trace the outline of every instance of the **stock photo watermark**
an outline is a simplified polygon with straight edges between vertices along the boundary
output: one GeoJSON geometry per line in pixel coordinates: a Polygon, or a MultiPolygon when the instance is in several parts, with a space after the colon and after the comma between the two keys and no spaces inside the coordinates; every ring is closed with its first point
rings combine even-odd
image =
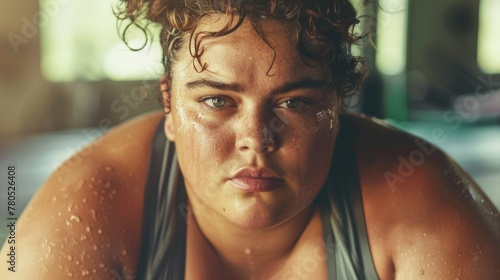
{"type": "Polygon", "coordinates": [[[17,220],[18,214],[16,211],[16,194],[18,190],[16,189],[17,185],[17,170],[15,165],[9,165],[5,171],[7,176],[7,180],[5,183],[6,188],[0,191],[5,192],[5,196],[7,199],[7,206],[3,209],[7,211],[6,225],[7,233],[7,237],[5,243],[7,250],[6,259],[7,257],[7,270],[11,272],[16,272],[17,259],[18,259],[17,253],[17,249],[18,243],[16,238],[17,226],[17,220]]]}
{"type": "Polygon", "coordinates": [[[14,52],[14,53],[18,54],[20,51],[20,46],[28,44],[33,38],[39,34],[40,28],[44,26],[48,23],[50,19],[56,16],[61,10],[61,6],[67,4],[71,2],[70,0],[54,0],[50,1],[42,1],[40,6],[40,10],[35,13],[30,17],[23,16],[20,20],[21,26],[17,32],[9,32],[7,36],[14,52]]]}
{"type": "Polygon", "coordinates": [[[457,100],[451,109],[446,110],[442,115],[442,120],[448,125],[436,127],[430,132],[430,139],[432,144],[424,140],[416,139],[414,141],[416,147],[412,151],[405,155],[398,155],[397,159],[399,164],[397,168],[397,172],[391,171],[387,171],[383,174],[387,184],[392,192],[396,191],[396,186],[405,182],[409,177],[413,175],[417,167],[421,166],[437,149],[433,144],[441,145],[449,140],[450,133],[459,129],[465,122],[472,122],[478,119],[480,115],[480,104],[487,101],[492,97],[494,93],[500,94],[500,82],[493,81],[491,74],[487,78],[478,75],[477,79],[479,83],[475,90],[474,94],[465,96],[457,100]]]}
{"type": "MultiPolygon", "coordinates": [[[[99,119],[98,127],[87,129],[82,129],[80,132],[84,139],[79,142],[77,146],[84,148],[76,149],[70,146],[65,147],[68,156],[68,158],[62,165],[56,164],[60,171],[57,175],[62,176],[68,173],[70,173],[81,164],[86,157],[92,154],[94,147],[100,144],[101,136],[115,125],[112,119],[113,118],[106,117],[99,119]]],[[[159,92],[159,86],[155,75],[155,77],[144,78],[141,85],[136,86],[131,90],[130,94],[122,95],[114,100],[110,104],[110,112],[117,116],[117,117],[120,122],[126,120],[135,111],[139,111],[139,104],[145,104],[147,99],[152,93],[159,92]]]]}

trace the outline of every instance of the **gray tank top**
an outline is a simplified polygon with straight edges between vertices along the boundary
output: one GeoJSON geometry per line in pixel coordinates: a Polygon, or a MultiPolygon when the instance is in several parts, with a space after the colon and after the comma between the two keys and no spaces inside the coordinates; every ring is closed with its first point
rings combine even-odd
{"type": "MultiPolygon", "coordinates": [[[[142,228],[142,241],[139,262],[135,279],[157,280],[162,279],[184,279],[185,266],[187,201],[182,174],[178,166],[174,143],[169,142],[164,135],[163,122],[160,122],[153,140],[145,191],[142,228]]],[[[324,233],[329,280],[379,279],[373,264],[366,230],[360,186],[356,162],[352,145],[354,136],[351,130],[351,124],[348,116],[340,115],[340,128],[335,147],[334,157],[330,172],[323,188],[316,199],[320,206],[324,233]]]]}

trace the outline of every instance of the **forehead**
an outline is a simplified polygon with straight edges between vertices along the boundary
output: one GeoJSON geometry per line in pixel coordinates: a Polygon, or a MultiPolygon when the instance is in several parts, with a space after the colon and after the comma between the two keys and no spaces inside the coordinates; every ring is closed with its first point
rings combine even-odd
{"type": "Polygon", "coordinates": [[[204,36],[205,32],[217,32],[228,23],[229,17],[222,15],[215,15],[202,19],[194,32],[190,43],[186,42],[178,54],[178,58],[173,66],[173,79],[196,75],[200,77],[215,76],[220,79],[231,81],[243,78],[249,82],[262,81],[261,79],[289,80],[306,78],[319,79],[323,77],[320,67],[314,67],[304,62],[299,53],[293,29],[290,25],[271,20],[260,20],[252,24],[249,20],[245,19],[241,25],[234,32],[218,37],[204,36]],[[197,53],[196,46],[198,46],[198,51],[201,55],[198,61],[191,55],[197,53]],[[206,65],[206,69],[200,71],[202,65],[206,65]]]}

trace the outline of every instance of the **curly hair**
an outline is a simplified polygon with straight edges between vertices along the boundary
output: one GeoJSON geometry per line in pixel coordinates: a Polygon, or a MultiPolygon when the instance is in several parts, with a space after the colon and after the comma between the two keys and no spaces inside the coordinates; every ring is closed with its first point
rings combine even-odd
{"type": "MultiPolygon", "coordinates": [[[[194,44],[194,53],[190,53],[201,67],[200,72],[205,69],[206,65],[201,64],[200,58],[203,52],[200,48],[200,41],[209,36],[214,37],[223,36],[237,29],[245,19],[249,20],[263,40],[267,43],[266,39],[261,34],[256,23],[260,19],[271,19],[290,24],[294,29],[295,39],[300,55],[304,61],[313,61],[315,66],[322,67],[326,82],[335,88],[339,100],[347,100],[358,91],[367,74],[363,57],[352,55],[351,47],[367,35],[365,34],[356,34],[353,29],[360,22],[356,15],[356,11],[350,0],[252,0],[248,1],[240,0],[122,0],[116,12],[119,20],[130,20],[129,25],[135,25],[141,28],[147,28],[147,22],[159,23],[162,28],[160,35],[163,52],[163,59],[165,67],[165,78],[170,79],[171,64],[176,58],[176,53],[187,39],[194,44]],[[221,13],[231,16],[231,20],[220,30],[216,32],[202,32],[195,34],[195,29],[200,19],[214,13],[221,13]]],[[[126,42],[126,32],[122,32],[122,39],[126,42]]]]}

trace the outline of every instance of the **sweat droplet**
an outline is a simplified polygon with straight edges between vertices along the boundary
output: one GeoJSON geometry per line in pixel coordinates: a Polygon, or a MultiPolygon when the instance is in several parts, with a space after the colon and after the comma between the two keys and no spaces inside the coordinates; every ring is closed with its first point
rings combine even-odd
{"type": "Polygon", "coordinates": [[[67,255],[66,258],[66,259],[71,261],[72,260],[72,256],[71,255],[67,255]]]}
{"type": "Polygon", "coordinates": [[[250,255],[251,253],[251,249],[250,248],[246,248],[244,251],[244,252],[246,255],[250,255]]]}
{"type": "Polygon", "coordinates": [[[110,199],[114,199],[114,198],[116,194],[116,190],[112,190],[108,195],[108,196],[110,199]]]}
{"type": "Polygon", "coordinates": [[[97,212],[93,209],[91,209],[90,212],[92,219],[97,220],[96,213],[97,212]]]}
{"type": "Polygon", "coordinates": [[[70,220],[70,221],[74,221],[78,223],[80,222],[80,218],[79,217],[75,215],[71,215],[70,220]]]}
{"type": "Polygon", "coordinates": [[[316,114],[317,120],[320,121],[321,121],[327,118],[328,116],[328,111],[324,110],[325,111],[321,111],[316,114]]]}
{"type": "Polygon", "coordinates": [[[108,173],[109,172],[113,170],[112,169],[110,166],[106,166],[105,169],[108,173]]]}
{"type": "Polygon", "coordinates": [[[125,249],[122,249],[121,253],[124,257],[127,253],[125,249]]]}
{"type": "Polygon", "coordinates": [[[102,229],[98,229],[97,233],[98,231],[98,234],[102,234],[102,229]]]}
{"type": "Polygon", "coordinates": [[[86,276],[90,274],[91,273],[87,270],[82,270],[82,276],[86,276]]]}
{"type": "Polygon", "coordinates": [[[419,270],[419,275],[424,275],[425,271],[422,269],[419,270]]]}
{"type": "Polygon", "coordinates": [[[53,202],[57,201],[57,196],[54,196],[52,199],[53,202]]]}
{"type": "Polygon", "coordinates": [[[81,180],[76,188],[76,190],[78,190],[82,188],[84,182],[82,181],[84,180],[81,180]]]}

